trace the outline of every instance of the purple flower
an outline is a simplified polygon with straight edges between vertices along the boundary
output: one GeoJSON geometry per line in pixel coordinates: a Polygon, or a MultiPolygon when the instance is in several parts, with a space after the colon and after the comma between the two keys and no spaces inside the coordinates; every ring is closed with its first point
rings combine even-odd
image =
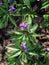
{"type": "Polygon", "coordinates": [[[26,48],[26,43],[25,42],[21,42],[21,46],[24,50],[24,52],[29,52],[27,51],[30,49],[26,48]]]}
{"type": "Polygon", "coordinates": [[[25,49],[26,47],[26,43],[25,42],[21,42],[21,47],[25,49]]]}
{"type": "Polygon", "coordinates": [[[22,23],[18,26],[25,28],[29,27],[28,26],[28,24],[26,23],[22,23]]]}
{"type": "Polygon", "coordinates": [[[8,8],[10,8],[10,10],[15,10],[14,6],[12,5],[8,8]]]}

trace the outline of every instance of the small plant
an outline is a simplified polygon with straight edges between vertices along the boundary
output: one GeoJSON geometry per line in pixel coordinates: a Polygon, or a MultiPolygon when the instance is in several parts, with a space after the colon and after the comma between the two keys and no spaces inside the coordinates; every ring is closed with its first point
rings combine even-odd
{"type": "Polygon", "coordinates": [[[38,37],[39,39],[39,37],[43,35],[41,33],[37,33],[38,29],[39,31],[40,24],[41,26],[41,27],[45,28],[49,28],[49,13],[48,15],[49,12],[46,13],[45,9],[49,6],[49,1],[47,0],[48,1],[44,0],[45,1],[39,0],[4,0],[3,4],[4,5],[0,6],[0,29],[6,28],[8,26],[8,22],[11,22],[14,26],[14,30],[13,28],[10,32],[10,38],[9,39],[14,43],[10,46],[6,46],[5,48],[7,48],[6,56],[7,58],[7,65],[49,65],[49,59],[47,57],[46,53],[44,51],[42,46],[41,46],[39,45],[41,44],[36,41],[38,37]],[[21,17],[21,21],[17,22],[17,17],[21,17]],[[31,21],[35,18],[41,19],[38,21],[37,19],[34,23],[34,21],[31,21]],[[41,20],[42,18],[43,22],[41,20]],[[16,24],[19,23],[19,25],[16,24]]]}

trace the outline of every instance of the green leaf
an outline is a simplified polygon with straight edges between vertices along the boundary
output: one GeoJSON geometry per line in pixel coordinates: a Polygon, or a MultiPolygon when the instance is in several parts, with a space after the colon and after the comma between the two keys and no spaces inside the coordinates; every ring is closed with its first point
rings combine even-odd
{"type": "Polygon", "coordinates": [[[25,41],[26,37],[24,34],[22,39],[24,40],[22,41],[25,41]]]}
{"type": "Polygon", "coordinates": [[[33,44],[36,43],[34,37],[30,36],[29,37],[30,40],[33,44]]]}
{"type": "Polygon", "coordinates": [[[33,34],[38,27],[38,24],[37,23],[33,25],[30,30],[31,34],[32,32],[33,34]]]}
{"type": "Polygon", "coordinates": [[[6,16],[5,14],[2,18],[2,22],[5,22],[6,16]]]}
{"type": "Polygon", "coordinates": [[[29,14],[28,19],[28,24],[31,24],[32,22],[31,16],[29,14]]]}
{"type": "Polygon", "coordinates": [[[46,5],[41,8],[41,9],[49,7],[49,4],[46,5]]]}
{"type": "Polygon", "coordinates": [[[12,38],[12,40],[14,43],[16,47],[17,48],[21,49],[20,43],[21,41],[21,39],[19,40],[16,35],[16,38],[12,38]]]}
{"type": "Polygon", "coordinates": [[[3,24],[0,19],[0,28],[3,28],[3,24]]]}
{"type": "Polygon", "coordinates": [[[0,23],[0,28],[6,27],[8,23],[8,17],[9,16],[5,15],[1,18],[0,23]]]}
{"type": "Polygon", "coordinates": [[[40,37],[42,35],[40,34],[33,33],[32,36],[35,37],[40,37]]]}
{"type": "Polygon", "coordinates": [[[27,62],[27,57],[25,53],[22,53],[22,62],[23,60],[26,64],[27,62]]]}
{"type": "Polygon", "coordinates": [[[6,27],[8,23],[8,15],[4,15],[2,22],[3,22],[3,26],[6,27]]]}
{"type": "Polygon", "coordinates": [[[6,10],[1,7],[0,6],[0,11],[6,13],[6,10]]]}
{"type": "Polygon", "coordinates": [[[21,51],[17,52],[15,52],[15,53],[11,55],[11,59],[12,58],[19,56],[21,53],[21,51]]]}
{"type": "Polygon", "coordinates": [[[28,32],[30,30],[30,26],[32,22],[32,19],[30,15],[28,15],[28,21],[27,19],[28,23],[27,21],[28,25],[28,32]]]}
{"type": "Polygon", "coordinates": [[[48,1],[47,1],[43,3],[42,6],[44,6],[49,3],[48,1]]]}
{"type": "Polygon", "coordinates": [[[30,45],[29,39],[30,41],[29,36],[29,34],[28,36],[27,34],[25,39],[27,48],[29,48],[31,44],[30,45]]]}
{"type": "Polygon", "coordinates": [[[30,52],[29,51],[29,55],[33,56],[36,55],[38,56],[38,54],[30,52]]]}
{"type": "Polygon", "coordinates": [[[45,27],[49,27],[49,21],[44,21],[46,22],[43,22],[42,26],[45,27]]]}
{"type": "Polygon", "coordinates": [[[13,30],[12,29],[12,33],[19,35],[22,35],[23,33],[19,31],[13,30]]]}
{"type": "Polygon", "coordinates": [[[12,46],[6,46],[6,48],[7,48],[14,51],[18,51],[20,50],[12,46]]]}
{"type": "Polygon", "coordinates": [[[27,5],[28,9],[29,8],[31,7],[30,2],[30,0],[23,0],[24,4],[27,5]]]}
{"type": "Polygon", "coordinates": [[[43,15],[44,20],[45,20],[42,24],[43,27],[48,27],[49,25],[49,15],[48,14],[44,14],[46,15],[43,15]]]}
{"type": "Polygon", "coordinates": [[[10,22],[15,26],[16,26],[16,22],[13,18],[9,16],[10,22]]]}
{"type": "Polygon", "coordinates": [[[4,0],[4,4],[3,2],[5,8],[8,10],[8,0],[4,0]]]}
{"type": "Polygon", "coordinates": [[[49,15],[48,14],[44,14],[46,15],[43,15],[44,20],[48,21],[49,19],[49,15]]]}
{"type": "Polygon", "coordinates": [[[10,13],[11,16],[22,16],[20,14],[10,13]]]}
{"type": "Polygon", "coordinates": [[[42,4],[42,8],[41,9],[49,7],[49,1],[47,1],[42,4]]]}
{"type": "Polygon", "coordinates": [[[23,38],[23,34],[22,36],[19,36],[18,40],[22,39],[23,38]]]}

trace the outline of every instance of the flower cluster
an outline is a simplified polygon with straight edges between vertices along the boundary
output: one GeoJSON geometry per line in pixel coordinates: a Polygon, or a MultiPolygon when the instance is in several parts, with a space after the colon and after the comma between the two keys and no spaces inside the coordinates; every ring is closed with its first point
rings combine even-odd
{"type": "Polygon", "coordinates": [[[9,7],[11,11],[15,10],[15,7],[12,5],[9,7]]]}
{"type": "Polygon", "coordinates": [[[28,26],[28,24],[23,22],[24,23],[22,23],[18,26],[25,28],[29,27],[28,26]]]}
{"type": "Polygon", "coordinates": [[[25,50],[26,46],[26,43],[25,42],[21,42],[22,49],[23,47],[25,50]]]}
{"type": "Polygon", "coordinates": [[[21,47],[25,49],[24,50],[26,53],[28,50],[28,48],[26,48],[26,43],[25,42],[21,42],[21,47]]]}

